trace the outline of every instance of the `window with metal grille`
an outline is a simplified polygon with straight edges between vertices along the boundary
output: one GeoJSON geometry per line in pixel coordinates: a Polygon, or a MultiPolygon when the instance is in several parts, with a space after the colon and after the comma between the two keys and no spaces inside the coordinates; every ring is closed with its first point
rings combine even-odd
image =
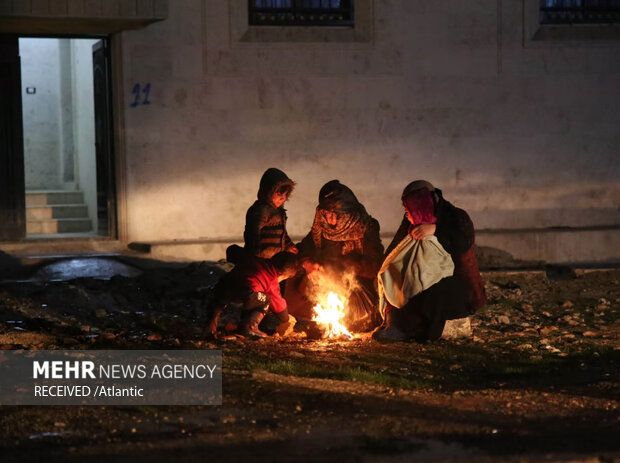
{"type": "Polygon", "coordinates": [[[616,24],[620,23],[620,0],[540,0],[540,24],[549,24],[553,25],[564,24],[616,24]]]}
{"type": "Polygon", "coordinates": [[[249,0],[249,25],[258,25],[297,26],[354,26],[354,12],[353,6],[354,0],[249,0]]]}

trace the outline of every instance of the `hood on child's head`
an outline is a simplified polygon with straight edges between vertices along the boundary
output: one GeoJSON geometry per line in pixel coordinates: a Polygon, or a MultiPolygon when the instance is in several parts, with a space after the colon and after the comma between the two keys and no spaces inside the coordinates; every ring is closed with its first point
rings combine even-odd
{"type": "Polygon", "coordinates": [[[288,177],[284,172],[276,168],[269,168],[264,173],[261,179],[258,194],[258,198],[269,202],[273,193],[283,187],[287,187],[292,191],[296,183],[288,177]]]}

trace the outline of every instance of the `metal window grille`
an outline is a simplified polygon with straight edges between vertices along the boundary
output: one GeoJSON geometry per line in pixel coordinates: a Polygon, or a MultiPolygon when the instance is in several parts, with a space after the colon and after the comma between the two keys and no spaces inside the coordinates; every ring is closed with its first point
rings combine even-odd
{"type": "Polygon", "coordinates": [[[620,23],[620,0],[540,0],[540,24],[616,24],[620,23]]]}
{"type": "Polygon", "coordinates": [[[249,25],[310,26],[345,26],[352,27],[354,23],[354,10],[353,6],[354,0],[249,0],[249,25]]]}

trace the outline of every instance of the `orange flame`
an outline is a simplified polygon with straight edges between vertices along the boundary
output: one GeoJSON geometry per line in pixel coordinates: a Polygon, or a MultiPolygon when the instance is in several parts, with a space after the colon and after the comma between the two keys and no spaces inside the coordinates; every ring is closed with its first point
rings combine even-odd
{"type": "Polygon", "coordinates": [[[345,337],[349,339],[353,339],[353,335],[348,330],[342,323],[345,316],[345,304],[336,293],[330,291],[327,295],[322,297],[324,304],[318,303],[313,307],[315,314],[312,319],[326,329],[323,338],[330,338],[345,337]]]}

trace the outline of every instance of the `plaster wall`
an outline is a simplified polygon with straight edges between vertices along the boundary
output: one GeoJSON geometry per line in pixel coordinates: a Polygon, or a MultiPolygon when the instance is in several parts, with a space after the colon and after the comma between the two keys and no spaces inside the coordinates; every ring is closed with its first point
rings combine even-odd
{"type": "Polygon", "coordinates": [[[22,88],[25,176],[27,190],[50,189],[60,189],[62,184],[61,177],[63,135],[62,126],[60,80],[60,52],[58,39],[33,39],[23,38],[19,40],[22,75],[22,88]],[[26,94],[26,87],[35,87],[36,94],[26,94]]]}
{"type": "MultiPolygon", "coordinates": [[[[522,2],[501,0],[375,0],[372,4],[372,33],[370,42],[291,41],[261,42],[242,39],[230,26],[239,23],[237,0],[180,0],[170,3],[169,19],[142,30],[123,33],[127,170],[128,232],[130,242],[202,238],[237,241],[242,235],[246,211],[255,198],[261,173],[271,165],[282,169],[299,184],[287,205],[289,234],[300,238],[310,230],[320,186],[334,177],[351,187],[386,234],[395,231],[402,217],[400,193],[408,182],[423,177],[442,189],[445,197],[471,214],[477,229],[515,229],[620,225],[620,150],[620,42],[524,43],[522,2]],[[150,86],[149,104],[136,104],[135,85],[150,86]]],[[[620,258],[619,249],[608,249],[607,258],[620,258]]]]}

